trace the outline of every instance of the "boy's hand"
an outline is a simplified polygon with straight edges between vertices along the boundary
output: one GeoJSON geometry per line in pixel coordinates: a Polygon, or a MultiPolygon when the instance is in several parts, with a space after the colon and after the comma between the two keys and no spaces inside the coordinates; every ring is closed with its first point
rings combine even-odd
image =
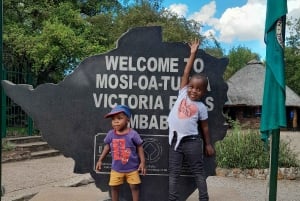
{"type": "Polygon", "coordinates": [[[138,170],[139,171],[140,171],[142,175],[145,175],[146,174],[146,170],[145,163],[140,163],[138,170]]]}
{"type": "Polygon", "coordinates": [[[205,147],[205,153],[207,156],[211,156],[214,155],[215,151],[211,144],[207,144],[205,147]]]}
{"type": "Polygon", "coordinates": [[[101,170],[102,162],[100,161],[99,160],[96,164],[96,168],[95,166],[96,171],[100,171],[101,170]]]}
{"type": "Polygon", "coordinates": [[[189,44],[190,48],[190,52],[191,54],[196,53],[198,49],[200,44],[200,40],[198,39],[196,39],[190,43],[189,44]]]}

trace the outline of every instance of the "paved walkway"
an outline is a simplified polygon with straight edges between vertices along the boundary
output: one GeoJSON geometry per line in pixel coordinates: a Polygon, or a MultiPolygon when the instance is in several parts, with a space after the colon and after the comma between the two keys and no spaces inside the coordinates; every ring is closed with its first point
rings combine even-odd
{"type": "MultiPolygon", "coordinates": [[[[0,199],[3,201],[20,201],[20,197],[24,201],[26,197],[30,197],[32,201],[102,201],[108,198],[108,194],[96,188],[89,174],[80,175],[72,173],[74,163],[72,159],[60,156],[43,159],[38,159],[19,162],[6,163],[2,165],[2,182],[6,191],[5,195],[0,199]],[[32,195],[35,195],[32,199],[32,195]]],[[[267,184],[265,180],[249,179],[240,179],[224,177],[208,177],[208,183],[209,193],[212,201],[262,201],[266,200],[267,184]]],[[[291,181],[282,180],[278,182],[278,201],[298,201],[300,197],[300,180],[291,181]]],[[[193,193],[187,201],[196,201],[197,193],[193,193]]]]}
{"type": "MultiPolygon", "coordinates": [[[[2,164],[2,184],[5,188],[5,195],[0,199],[3,201],[27,201],[25,200],[35,201],[102,201],[108,198],[108,192],[102,192],[94,186],[93,180],[89,174],[74,174],[73,171],[74,164],[73,159],[62,156],[55,157],[7,163],[2,164]]],[[[208,177],[208,187],[211,201],[261,201],[268,200],[267,191],[267,181],[255,179],[239,179],[227,177],[215,177],[208,177]]],[[[277,190],[277,201],[300,201],[300,180],[288,181],[290,180],[279,180],[277,190]]],[[[299,145],[293,149],[300,151],[299,147],[300,143],[300,134],[292,133],[292,145],[299,145]]],[[[197,201],[197,193],[193,193],[187,201],[197,201]]],[[[283,138],[290,138],[289,135],[282,135],[283,138]]]]}
{"type": "MultiPolygon", "coordinates": [[[[48,158],[6,163],[2,164],[2,183],[4,186],[6,191],[4,197],[0,200],[5,201],[24,200],[30,199],[32,201],[98,201],[108,199],[108,192],[102,192],[94,186],[93,180],[89,174],[76,174],[72,173],[74,163],[72,159],[61,156],[48,158]]],[[[216,200],[230,201],[235,200],[244,201],[236,190],[225,187],[225,189],[222,185],[218,187],[209,187],[211,198],[212,201],[216,200]]],[[[196,200],[197,193],[195,193],[190,196],[189,201],[196,200]]]]}

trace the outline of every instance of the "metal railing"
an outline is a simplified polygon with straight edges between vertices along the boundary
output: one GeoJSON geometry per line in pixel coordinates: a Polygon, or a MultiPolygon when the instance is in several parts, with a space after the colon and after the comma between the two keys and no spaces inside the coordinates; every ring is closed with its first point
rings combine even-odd
{"type": "MultiPolygon", "coordinates": [[[[20,106],[16,104],[13,100],[6,96],[2,87],[1,88],[1,137],[3,138],[8,136],[12,136],[27,135],[29,136],[33,134],[33,122],[31,118],[24,112],[20,106]]],[[[16,84],[32,84],[32,75],[30,72],[14,71],[9,71],[2,67],[1,72],[1,80],[8,80],[16,84]]]]}

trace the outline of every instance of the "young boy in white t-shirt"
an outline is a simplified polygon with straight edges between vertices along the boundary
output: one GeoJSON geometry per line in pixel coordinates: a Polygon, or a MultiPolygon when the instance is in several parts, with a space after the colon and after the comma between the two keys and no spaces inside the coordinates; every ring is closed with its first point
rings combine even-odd
{"type": "Polygon", "coordinates": [[[205,154],[209,156],[214,155],[214,149],[210,142],[210,139],[208,125],[208,114],[206,106],[199,100],[203,97],[207,90],[208,82],[207,78],[203,75],[199,74],[194,75],[189,79],[190,74],[196,55],[200,43],[199,40],[195,40],[190,45],[190,56],[181,79],[180,88],[178,97],[168,117],[169,129],[169,142],[170,146],[169,153],[169,201],[178,201],[179,197],[178,190],[178,183],[184,157],[187,161],[191,171],[195,178],[195,179],[199,193],[199,200],[204,201],[208,201],[209,199],[207,188],[206,178],[203,163],[203,142],[205,147],[205,154]],[[198,130],[198,125],[201,131],[201,136],[198,130]]]}

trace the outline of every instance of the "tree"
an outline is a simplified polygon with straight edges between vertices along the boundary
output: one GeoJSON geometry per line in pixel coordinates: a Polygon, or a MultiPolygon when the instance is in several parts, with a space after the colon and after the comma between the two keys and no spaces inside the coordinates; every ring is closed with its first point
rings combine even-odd
{"type": "MultiPolygon", "coordinates": [[[[50,1],[46,0],[35,1],[31,0],[24,1],[18,0],[4,0],[4,31],[3,35],[4,63],[5,68],[9,70],[33,73],[34,80],[33,85],[38,85],[47,82],[57,82],[63,79],[64,76],[70,72],[85,58],[89,56],[106,52],[115,47],[115,43],[120,36],[130,28],[138,26],[162,26],[163,30],[163,40],[169,42],[188,41],[194,38],[200,38],[204,39],[199,32],[201,25],[195,21],[186,19],[168,11],[161,7],[161,0],[155,0],[147,1],[143,0],[131,1],[122,0],[123,4],[116,0],[111,1],[107,0],[63,0],[59,1],[55,0],[50,1]]],[[[221,55],[220,50],[213,50],[214,46],[206,46],[210,51],[221,55]]]]}
{"type": "Polygon", "coordinates": [[[296,19],[290,19],[287,21],[288,35],[286,38],[285,56],[286,68],[285,73],[286,71],[286,84],[294,91],[298,94],[300,95],[300,81],[299,83],[300,77],[300,18],[296,19]]]}
{"type": "Polygon", "coordinates": [[[105,13],[111,13],[111,12],[115,13],[122,9],[123,7],[119,1],[115,0],[80,0],[77,4],[77,6],[78,4],[82,14],[86,15],[91,17],[94,16],[105,13]]]}
{"type": "Polygon", "coordinates": [[[105,48],[98,43],[94,44],[89,39],[89,25],[85,19],[81,16],[80,10],[75,7],[73,1],[56,3],[53,1],[26,1],[26,4],[15,1],[4,0],[4,9],[5,13],[3,41],[4,41],[4,65],[8,70],[31,71],[34,75],[34,84],[37,85],[46,82],[56,82],[60,80],[65,76],[66,72],[76,67],[81,60],[86,57],[97,52],[101,51],[105,48]]]}
{"type": "Polygon", "coordinates": [[[153,5],[145,1],[141,4],[137,4],[121,11],[118,15],[115,20],[115,34],[119,36],[130,28],[141,26],[162,26],[163,30],[163,40],[168,42],[179,41],[186,41],[191,38],[200,37],[199,30],[199,24],[194,21],[189,21],[184,18],[179,17],[179,16],[164,9],[157,9],[156,4],[153,5]]]}
{"type": "Polygon", "coordinates": [[[224,57],[224,50],[221,46],[220,42],[218,42],[216,38],[211,34],[210,35],[205,41],[204,39],[204,46],[205,44],[204,50],[209,54],[215,57],[219,58],[224,57]],[[212,42],[213,44],[211,45],[210,43],[212,42]]]}
{"type": "Polygon", "coordinates": [[[260,57],[257,53],[253,53],[249,48],[241,46],[237,46],[230,49],[228,54],[229,62],[228,66],[224,74],[224,79],[226,80],[230,78],[233,74],[246,65],[249,61],[254,59],[260,61],[260,57]]]}

